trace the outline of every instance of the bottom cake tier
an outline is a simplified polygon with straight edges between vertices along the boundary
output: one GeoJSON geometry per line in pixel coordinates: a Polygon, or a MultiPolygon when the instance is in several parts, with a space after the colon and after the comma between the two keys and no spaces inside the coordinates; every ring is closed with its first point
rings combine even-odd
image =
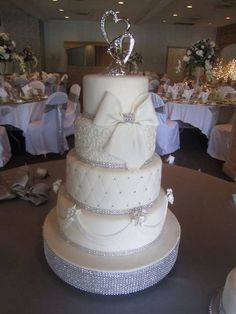
{"type": "Polygon", "coordinates": [[[180,238],[180,226],[176,218],[172,212],[168,210],[166,220],[161,234],[158,239],[141,251],[131,255],[119,256],[106,256],[94,255],[80,247],[67,240],[61,232],[57,223],[56,209],[53,209],[48,215],[44,223],[43,232],[45,256],[49,265],[56,274],[63,280],[69,284],[77,288],[88,292],[106,295],[116,295],[127,294],[139,291],[149,287],[155,284],[164,278],[170,271],[174,265],[177,257],[180,238]]]}

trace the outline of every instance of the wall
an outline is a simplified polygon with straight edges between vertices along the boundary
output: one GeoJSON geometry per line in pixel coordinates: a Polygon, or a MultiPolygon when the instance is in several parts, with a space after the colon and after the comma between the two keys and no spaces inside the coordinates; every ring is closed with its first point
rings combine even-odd
{"type": "Polygon", "coordinates": [[[18,51],[22,51],[26,46],[30,46],[35,53],[41,64],[40,60],[43,55],[41,38],[42,38],[40,31],[40,24],[39,20],[33,17],[21,10],[17,8],[10,3],[6,1],[1,1],[1,31],[9,33],[11,38],[16,42],[16,47],[18,51]]]}
{"type": "MultiPolygon", "coordinates": [[[[187,47],[198,40],[204,38],[209,38],[215,41],[216,33],[216,29],[211,27],[207,27],[160,25],[146,25],[138,26],[134,25],[131,29],[136,41],[136,51],[142,54],[144,61],[143,69],[149,71],[154,71],[160,73],[165,72],[166,66],[167,47],[187,47]]],[[[48,21],[44,23],[45,45],[46,67],[47,71],[58,71],[62,72],[66,71],[67,65],[67,59],[66,52],[64,48],[64,41],[85,41],[104,42],[104,40],[100,28],[99,22],[60,21],[48,21]]],[[[110,34],[111,39],[115,33],[115,31],[111,25],[110,34]]]]}

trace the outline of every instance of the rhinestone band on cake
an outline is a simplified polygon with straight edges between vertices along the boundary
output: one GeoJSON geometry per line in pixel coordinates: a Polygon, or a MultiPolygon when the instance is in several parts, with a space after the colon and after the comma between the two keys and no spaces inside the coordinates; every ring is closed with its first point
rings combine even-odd
{"type": "Polygon", "coordinates": [[[44,225],[44,245],[45,255],[48,263],[52,269],[62,280],[76,288],[89,292],[106,295],[118,295],[127,294],[143,290],[154,285],[164,278],[171,270],[175,264],[178,253],[180,234],[180,227],[177,220],[173,214],[169,211],[162,235],[158,240],[143,251],[132,255],[118,257],[106,256],[99,256],[91,255],[87,252],[71,246],[65,239],[61,237],[58,231],[58,227],[52,218],[55,213],[51,212],[47,218],[44,225]],[[129,260],[136,260],[135,267],[129,265],[129,260]],[[137,264],[140,259],[140,265],[137,264]],[[73,255],[76,250],[77,254],[73,255]],[[116,267],[117,270],[111,269],[116,267]],[[106,264],[108,265],[106,270],[106,264]],[[124,269],[121,269],[123,265],[124,269]]]}

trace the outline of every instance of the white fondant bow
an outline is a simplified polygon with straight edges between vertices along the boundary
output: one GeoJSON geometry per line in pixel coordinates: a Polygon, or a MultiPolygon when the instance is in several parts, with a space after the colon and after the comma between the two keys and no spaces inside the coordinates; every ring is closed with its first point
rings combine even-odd
{"type": "Polygon", "coordinates": [[[105,145],[104,150],[108,153],[124,161],[128,169],[136,169],[141,167],[150,156],[150,152],[144,134],[144,126],[157,126],[158,124],[157,118],[152,103],[151,99],[148,93],[139,95],[133,104],[129,113],[123,113],[119,99],[109,92],[106,92],[97,112],[96,116],[94,120],[94,124],[104,127],[109,126],[115,126],[114,130],[111,136],[105,145]]]}

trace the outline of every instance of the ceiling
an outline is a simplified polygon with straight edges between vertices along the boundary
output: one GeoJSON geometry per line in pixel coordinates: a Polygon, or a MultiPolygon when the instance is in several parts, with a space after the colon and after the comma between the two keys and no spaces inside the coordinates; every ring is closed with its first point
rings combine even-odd
{"type": "Polygon", "coordinates": [[[194,25],[214,27],[224,26],[230,24],[236,23],[236,0],[124,0],[124,5],[119,5],[118,1],[112,0],[59,0],[55,1],[51,0],[10,0],[13,4],[30,14],[42,20],[64,20],[66,15],[71,20],[82,20],[99,21],[104,12],[111,9],[120,12],[120,16],[128,17],[132,24],[161,24],[184,25],[189,26],[194,25]],[[187,8],[187,5],[192,5],[192,8],[187,8]],[[59,12],[59,9],[63,9],[63,12],[59,12]],[[178,16],[174,17],[175,12],[178,16]],[[226,19],[227,16],[231,19],[226,19]]]}

